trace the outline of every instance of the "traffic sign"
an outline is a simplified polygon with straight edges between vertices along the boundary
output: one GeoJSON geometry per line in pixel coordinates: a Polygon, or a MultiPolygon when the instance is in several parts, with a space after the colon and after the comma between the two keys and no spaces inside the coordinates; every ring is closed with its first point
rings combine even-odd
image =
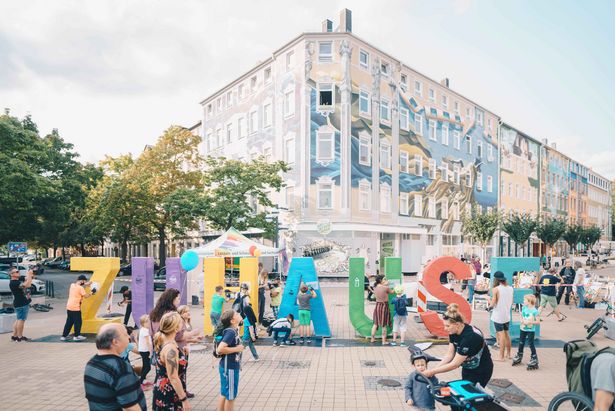
{"type": "Polygon", "coordinates": [[[27,243],[25,242],[9,242],[8,244],[8,248],[9,252],[16,253],[26,253],[27,251],[27,243]]]}

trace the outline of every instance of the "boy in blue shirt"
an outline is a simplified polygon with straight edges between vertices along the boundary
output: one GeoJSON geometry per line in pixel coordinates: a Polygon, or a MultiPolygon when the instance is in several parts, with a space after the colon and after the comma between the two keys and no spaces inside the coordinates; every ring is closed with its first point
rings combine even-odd
{"type": "Polygon", "coordinates": [[[255,362],[259,362],[259,356],[253,343],[256,339],[256,334],[253,325],[257,324],[256,323],[256,317],[250,304],[244,307],[244,313],[245,315],[243,319],[244,331],[243,335],[242,340],[244,347],[249,347],[252,354],[255,362]]]}
{"type": "Polygon", "coordinates": [[[535,307],[536,301],[536,297],[531,294],[524,295],[524,304],[521,311],[522,317],[520,327],[520,333],[518,351],[512,362],[513,366],[522,362],[524,347],[527,340],[531,353],[530,361],[527,365],[527,369],[529,370],[538,368],[538,362],[537,355],[534,343],[535,333],[535,325],[540,323],[537,317],[539,312],[535,307]]]}
{"type": "Polygon", "coordinates": [[[407,319],[408,315],[407,308],[407,299],[403,291],[403,287],[397,285],[395,288],[396,297],[391,300],[394,308],[393,327],[393,339],[390,345],[395,346],[398,333],[400,337],[400,347],[405,345],[404,341],[407,328],[407,319]]]}

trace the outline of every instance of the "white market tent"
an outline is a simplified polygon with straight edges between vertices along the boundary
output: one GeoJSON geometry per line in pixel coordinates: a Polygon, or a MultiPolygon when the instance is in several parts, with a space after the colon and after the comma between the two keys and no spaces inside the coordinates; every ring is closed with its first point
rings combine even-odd
{"type": "Polygon", "coordinates": [[[279,249],[261,244],[246,237],[238,231],[232,227],[214,241],[192,250],[202,257],[248,257],[252,256],[269,257],[277,257],[280,251],[279,249]]]}

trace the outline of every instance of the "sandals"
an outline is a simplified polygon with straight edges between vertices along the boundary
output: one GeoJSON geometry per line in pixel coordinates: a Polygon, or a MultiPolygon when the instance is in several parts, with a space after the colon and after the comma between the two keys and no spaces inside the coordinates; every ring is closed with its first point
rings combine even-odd
{"type": "Polygon", "coordinates": [[[560,322],[564,321],[567,317],[566,315],[562,314],[561,313],[562,317],[563,318],[558,319],[558,322],[560,322]]]}

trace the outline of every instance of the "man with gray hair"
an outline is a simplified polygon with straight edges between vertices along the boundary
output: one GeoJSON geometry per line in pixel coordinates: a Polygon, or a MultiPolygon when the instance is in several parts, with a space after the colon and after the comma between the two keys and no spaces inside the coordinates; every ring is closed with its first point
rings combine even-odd
{"type": "Polygon", "coordinates": [[[129,364],[120,357],[121,353],[128,347],[129,337],[124,326],[120,324],[112,323],[103,325],[98,332],[96,339],[97,354],[90,359],[85,368],[84,382],[86,397],[91,411],[109,411],[113,410],[140,411],[147,409],[145,397],[140,385],[140,381],[129,364]]]}

